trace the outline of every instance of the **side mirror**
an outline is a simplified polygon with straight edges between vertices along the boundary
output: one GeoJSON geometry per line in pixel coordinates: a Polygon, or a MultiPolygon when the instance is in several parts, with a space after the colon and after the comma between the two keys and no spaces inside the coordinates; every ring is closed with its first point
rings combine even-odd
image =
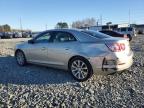
{"type": "Polygon", "coordinates": [[[30,40],[28,40],[29,45],[30,44],[34,44],[34,40],[32,39],[30,40]]]}

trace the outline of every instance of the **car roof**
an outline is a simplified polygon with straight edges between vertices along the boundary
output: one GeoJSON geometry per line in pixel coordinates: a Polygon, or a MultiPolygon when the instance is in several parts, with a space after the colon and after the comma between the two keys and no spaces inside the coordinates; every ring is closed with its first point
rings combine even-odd
{"type": "Polygon", "coordinates": [[[70,32],[80,32],[82,30],[80,29],[73,29],[64,28],[60,29],[56,29],[46,30],[47,31],[57,31],[70,32]]]}
{"type": "Polygon", "coordinates": [[[115,32],[116,31],[110,30],[100,30],[103,31],[115,32]]]}
{"type": "Polygon", "coordinates": [[[81,42],[94,42],[98,39],[96,38],[91,36],[80,31],[83,31],[80,29],[50,29],[52,30],[47,30],[43,32],[54,32],[59,31],[66,32],[70,33],[75,36],[76,39],[81,42]]]}

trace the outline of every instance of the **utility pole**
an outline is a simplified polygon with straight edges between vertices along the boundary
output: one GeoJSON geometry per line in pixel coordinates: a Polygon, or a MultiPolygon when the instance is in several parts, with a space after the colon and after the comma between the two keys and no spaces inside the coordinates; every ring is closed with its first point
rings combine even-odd
{"type": "Polygon", "coordinates": [[[99,25],[99,18],[96,23],[97,25],[98,27],[99,25]]]}
{"type": "Polygon", "coordinates": [[[5,32],[3,25],[2,27],[2,32],[5,32]]]}
{"type": "Polygon", "coordinates": [[[47,25],[46,23],[45,28],[47,31],[47,25]]]}
{"type": "Polygon", "coordinates": [[[130,27],[131,19],[131,13],[129,8],[129,25],[130,27]]]}
{"type": "Polygon", "coordinates": [[[102,27],[102,15],[100,15],[100,21],[102,27]]]}
{"type": "Polygon", "coordinates": [[[22,25],[21,16],[20,19],[20,28],[22,33],[23,27],[22,29],[22,25]]]}

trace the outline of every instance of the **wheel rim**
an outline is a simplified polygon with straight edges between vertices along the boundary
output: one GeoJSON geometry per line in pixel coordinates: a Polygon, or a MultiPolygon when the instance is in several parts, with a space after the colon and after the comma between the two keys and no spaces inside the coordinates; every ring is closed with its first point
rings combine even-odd
{"type": "Polygon", "coordinates": [[[86,64],[84,64],[86,63],[80,60],[77,60],[73,61],[73,62],[71,66],[71,71],[74,76],[78,79],[83,79],[87,77],[88,73],[88,68],[86,64]]]}
{"type": "Polygon", "coordinates": [[[23,65],[24,63],[24,56],[22,52],[18,52],[16,57],[18,64],[23,65]]]}

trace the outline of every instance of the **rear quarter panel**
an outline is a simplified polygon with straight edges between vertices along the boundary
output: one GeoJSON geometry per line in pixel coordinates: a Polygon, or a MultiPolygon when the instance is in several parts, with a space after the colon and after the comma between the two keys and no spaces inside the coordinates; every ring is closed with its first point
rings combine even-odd
{"type": "Polygon", "coordinates": [[[105,56],[110,53],[110,52],[107,47],[104,43],[82,43],[81,46],[82,53],[83,53],[89,57],[105,56]]]}

